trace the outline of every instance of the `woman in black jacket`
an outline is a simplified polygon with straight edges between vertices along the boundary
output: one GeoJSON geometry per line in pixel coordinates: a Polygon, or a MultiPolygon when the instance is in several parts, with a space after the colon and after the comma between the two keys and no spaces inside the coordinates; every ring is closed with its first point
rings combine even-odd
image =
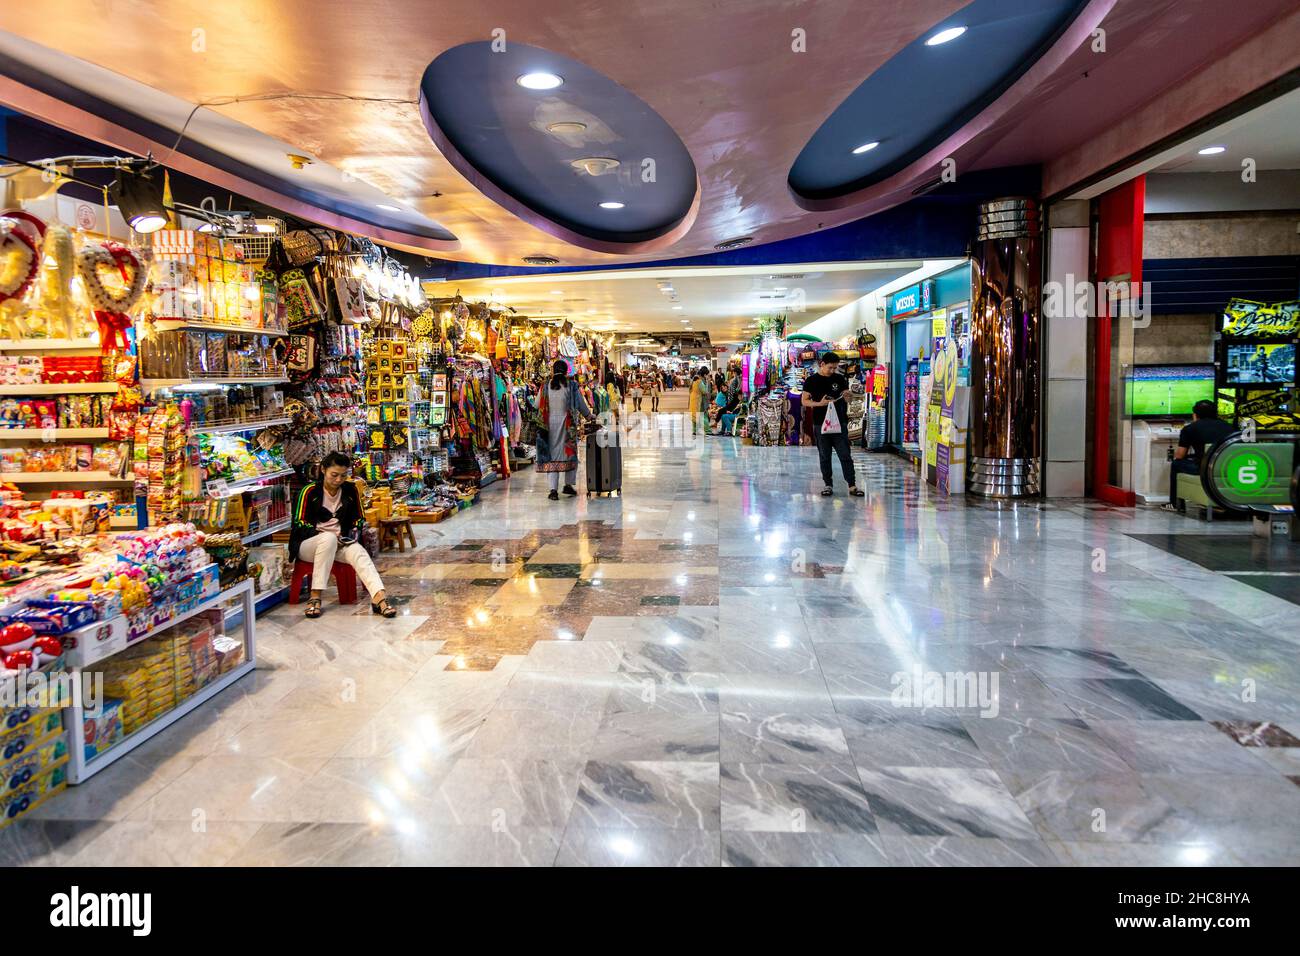
{"type": "Polygon", "coordinates": [[[368,554],[359,541],[364,519],[360,494],[355,484],[347,480],[352,468],[351,458],[340,452],[332,452],[321,462],[321,480],[302,488],[295,508],[289,546],[291,559],[313,563],[311,594],[305,610],[306,617],[317,618],[322,614],[321,595],[328,582],[333,562],[339,561],[352,566],[370,596],[372,612],[391,619],[397,612],[387,600],[383,583],[368,554]]]}

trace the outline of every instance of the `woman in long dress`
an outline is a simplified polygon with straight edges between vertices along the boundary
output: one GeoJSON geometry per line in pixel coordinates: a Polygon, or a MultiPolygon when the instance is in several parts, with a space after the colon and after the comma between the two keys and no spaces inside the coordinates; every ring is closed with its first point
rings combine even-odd
{"type": "Polygon", "coordinates": [[[564,480],[563,494],[577,495],[574,484],[578,462],[577,447],[577,424],[579,417],[594,419],[594,414],[581,393],[576,382],[569,379],[567,363],[563,359],[554,361],[552,378],[543,384],[539,398],[539,412],[546,431],[538,434],[536,470],[548,474],[550,483],[549,500],[558,500],[561,476],[564,480]]]}

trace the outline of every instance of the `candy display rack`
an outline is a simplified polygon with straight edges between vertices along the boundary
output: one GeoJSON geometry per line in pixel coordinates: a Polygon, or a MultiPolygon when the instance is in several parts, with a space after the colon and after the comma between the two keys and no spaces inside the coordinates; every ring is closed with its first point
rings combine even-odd
{"type": "MultiPolygon", "coordinates": [[[[83,671],[93,672],[118,653],[145,640],[159,636],[199,614],[235,603],[235,612],[241,620],[243,640],[243,660],[162,714],[89,757],[82,742],[94,739],[96,731],[95,716],[87,715],[81,701],[76,699],[64,709],[64,725],[77,745],[72,747],[68,769],[68,781],[74,784],[84,782],[169,726],[256,668],[254,582],[248,578],[210,598],[152,630],[137,640],[117,648],[110,645],[110,653],[91,661],[76,665],[71,670],[77,680],[83,671]]],[[[98,622],[85,630],[103,629],[105,622],[98,622]]]]}

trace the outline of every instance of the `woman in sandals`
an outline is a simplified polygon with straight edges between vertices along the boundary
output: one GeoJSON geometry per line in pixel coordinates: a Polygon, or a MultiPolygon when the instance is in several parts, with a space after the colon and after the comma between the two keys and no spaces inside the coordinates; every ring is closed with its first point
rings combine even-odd
{"type": "Polygon", "coordinates": [[[319,618],[322,613],[321,594],[328,584],[333,562],[340,561],[352,567],[370,596],[372,612],[387,618],[396,617],[396,610],[387,600],[383,583],[369,555],[359,541],[364,519],[360,494],[355,484],[348,480],[352,466],[350,456],[340,452],[331,452],[321,461],[321,480],[302,488],[295,509],[289,545],[291,559],[313,563],[311,594],[304,613],[309,618],[319,618]]]}
{"type": "Polygon", "coordinates": [[[558,500],[561,475],[564,481],[563,494],[577,495],[574,485],[578,463],[577,448],[577,425],[579,417],[591,419],[595,417],[575,382],[568,379],[568,365],[562,358],[554,361],[552,377],[542,384],[539,400],[539,410],[542,427],[538,434],[535,470],[549,474],[549,500],[558,500]]]}

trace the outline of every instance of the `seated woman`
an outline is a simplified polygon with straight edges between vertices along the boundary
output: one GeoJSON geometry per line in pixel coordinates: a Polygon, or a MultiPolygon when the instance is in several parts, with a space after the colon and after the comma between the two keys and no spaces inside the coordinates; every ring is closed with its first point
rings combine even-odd
{"type": "Polygon", "coordinates": [[[717,390],[708,406],[708,415],[710,423],[709,434],[714,435],[721,435],[721,419],[726,406],[726,396],[722,390],[717,390]]]}
{"type": "Polygon", "coordinates": [[[334,451],[321,460],[321,480],[302,488],[295,510],[289,544],[290,558],[313,563],[310,599],[304,613],[309,618],[318,618],[322,615],[321,595],[328,583],[333,562],[340,561],[351,566],[370,595],[372,612],[390,618],[396,617],[396,610],[387,600],[383,583],[369,555],[359,541],[364,519],[360,494],[355,484],[348,480],[352,466],[350,456],[334,451]]]}

